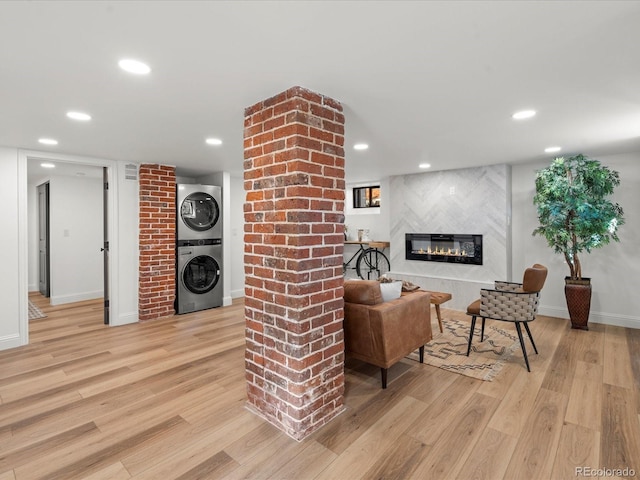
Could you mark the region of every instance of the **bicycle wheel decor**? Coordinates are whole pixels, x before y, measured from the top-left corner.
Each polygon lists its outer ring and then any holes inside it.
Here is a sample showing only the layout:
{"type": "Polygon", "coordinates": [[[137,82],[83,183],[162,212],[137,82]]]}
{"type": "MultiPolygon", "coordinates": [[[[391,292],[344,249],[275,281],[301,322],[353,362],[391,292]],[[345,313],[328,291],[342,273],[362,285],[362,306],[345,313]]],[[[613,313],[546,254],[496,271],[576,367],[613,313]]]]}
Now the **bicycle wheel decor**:
{"type": "Polygon", "coordinates": [[[387,257],[380,251],[374,248],[368,248],[359,257],[356,264],[356,273],[360,278],[370,280],[376,280],[381,276],[390,271],[390,263],[387,257]]]}

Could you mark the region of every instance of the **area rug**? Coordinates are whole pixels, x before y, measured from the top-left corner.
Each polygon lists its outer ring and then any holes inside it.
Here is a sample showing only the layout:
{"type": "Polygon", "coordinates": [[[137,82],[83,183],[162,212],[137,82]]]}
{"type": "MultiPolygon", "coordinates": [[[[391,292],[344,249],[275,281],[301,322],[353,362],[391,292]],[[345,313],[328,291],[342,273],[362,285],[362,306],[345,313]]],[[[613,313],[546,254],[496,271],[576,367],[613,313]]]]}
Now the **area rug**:
{"type": "Polygon", "coordinates": [[[28,310],[29,320],[37,319],[41,318],[45,318],[46,316],[42,311],[29,300],[28,305],[28,310]]]}
{"type": "MultiPolygon", "coordinates": [[[[470,326],[470,320],[464,321],[453,319],[445,319],[443,322],[444,332],[440,333],[436,327],[433,340],[425,345],[425,351],[424,362],[452,372],[487,381],[492,381],[500,372],[505,364],[516,350],[520,349],[519,341],[516,333],[501,328],[503,322],[493,322],[489,320],[486,322],[484,342],[480,342],[480,331],[481,319],[477,320],[472,347],[469,357],[466,356],[470,326]]],[[[409,357],[413,359],[419,359],[416,352],[409,357]]]]}

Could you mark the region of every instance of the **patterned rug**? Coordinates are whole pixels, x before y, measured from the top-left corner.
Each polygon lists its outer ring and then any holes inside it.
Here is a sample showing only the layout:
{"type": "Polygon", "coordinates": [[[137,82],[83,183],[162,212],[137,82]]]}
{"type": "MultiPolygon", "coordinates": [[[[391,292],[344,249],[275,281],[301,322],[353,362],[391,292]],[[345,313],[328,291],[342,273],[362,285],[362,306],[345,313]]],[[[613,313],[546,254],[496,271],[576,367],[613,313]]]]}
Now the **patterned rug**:
{"type": "Polygon", "coordinates": [[[29,320],[37,319],[41,318],[45,318],[46,316],[42,311],[29,300],[28,311],[29,316],[29,320]]]}
{"type": "MultiPolygon", "coordinates": [[[[444,332],[440,333],[436,324],[434,322],[434,339],[425,346],[425,363],[456,373],[491,382],[500,372],[504,365],[515,351],[520,349],[519,341],[515,330],[511,332],[501,328],[503,322],[487,321],[485,328],[485,336],[484,341],[480,343],[480,335],[481,319],[477,320],[471,351],[468,358],[466,355],[470,325],[470,320],[462,321],[450,318],[443,321],[444,332]]],[[[416,352],[409,357],[413,359],[419,359],[416,352]]]]}

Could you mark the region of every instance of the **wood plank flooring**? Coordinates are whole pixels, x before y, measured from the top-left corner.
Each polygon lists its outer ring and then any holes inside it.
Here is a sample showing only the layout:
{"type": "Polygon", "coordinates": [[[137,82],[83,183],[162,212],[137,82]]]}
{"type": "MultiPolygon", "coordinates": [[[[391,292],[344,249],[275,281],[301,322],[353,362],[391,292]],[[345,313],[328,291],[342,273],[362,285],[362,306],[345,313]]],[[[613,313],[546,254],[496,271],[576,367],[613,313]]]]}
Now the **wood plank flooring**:
{"type": "MultiPolygon", "coordinates": [[[[244,374],[244,315],[242,298],[231,306],[139,324],[110,328],[103,325],[100,300],[54,307],[36,293],[30,297],[48,317],[30,322],[30,345],[0,353],[0,480],[71,479],[424,479],[576,479],[576,469],[632,469],[640,476],[640,331],[594,324],[588,332],[571,330],[566,319],[540,317],[530,326],[540,353],[530,355],[532,373],[527,373],[519,349],[494,382],[483,382],[406,359],[390,369],[388,389],[381,390],[378,368],[353,360],[346,360],[346,412],[302,442],[296,442],[246,408],[244,374]]],[[[443,318],[466,317],[460,312],[443,309],[443,318]]]]}

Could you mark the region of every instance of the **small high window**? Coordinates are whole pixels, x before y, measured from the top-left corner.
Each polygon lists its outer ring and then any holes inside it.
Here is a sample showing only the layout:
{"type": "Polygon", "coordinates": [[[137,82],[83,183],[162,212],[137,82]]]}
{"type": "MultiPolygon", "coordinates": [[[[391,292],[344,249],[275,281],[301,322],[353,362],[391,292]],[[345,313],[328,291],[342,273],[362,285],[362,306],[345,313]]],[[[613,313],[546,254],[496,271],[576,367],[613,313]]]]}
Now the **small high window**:
{"type": "Polygon", "coordinates": [[[353,208],[361,208],[380,207],[380,185],[374,186],[361,187],[353,188],[353,208]]]}

